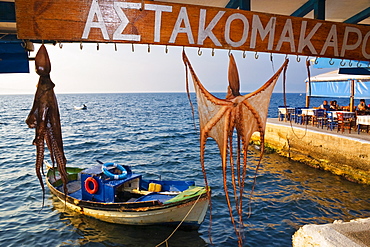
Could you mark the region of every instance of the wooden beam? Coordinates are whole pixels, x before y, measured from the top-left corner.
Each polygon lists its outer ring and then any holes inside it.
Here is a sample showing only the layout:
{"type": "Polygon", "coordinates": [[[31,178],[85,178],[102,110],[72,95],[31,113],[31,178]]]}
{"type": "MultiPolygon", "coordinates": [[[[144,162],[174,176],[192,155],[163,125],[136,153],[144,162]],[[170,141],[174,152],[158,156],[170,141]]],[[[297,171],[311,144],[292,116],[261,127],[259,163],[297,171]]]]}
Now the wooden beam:
{"type": "Polygon", "coordinates": [[[251,0],[239,0],[239,9],[244,10],[251,11],[251,0]]]}
{"type": "Polygon", "coordinates": [[[238,9],[238,8],[242,10],[246,10],[250,11],[251,9],[251,0],[230,0],[226,6],[224,7],[227,8],[238,9]]]}
{"type": "Polygon", "coordinates": [[[238,2],[241,0],[230,0],[225,7],[226,8],[236,9],[238,8],[240,3],[238,2]]]}
{"type": "Polygon", "coordinates": [[[64,0],[16,0],[16,10],[18,37],[22,39],[76,42],[133,43],[197,47],[274,53],[289,54],[370,61],[370,26],[348,24],[288,16],[269,14],[240,10],[152,1],[130,0],[82,0],[78,1],[64,0]]]}
{"type": "Polygon", "coordinates": [[[0,0],[0,22],[15,22],[16,18],[15,13],[15,6],[14,2],[1,2],[0,0]]]}
{"type": "Polygon", "coordinates": [[[370,7],[367,8],[355,15],[351,17],[344,21],[344,23],[349,23],[356,24],[369,17],[370,17],[370,7]]]}
{"type": "Polygon", "coordinates": [[[309,0],[290,15],[292,16],[299,17],[303,17],[307,15],[307,14],[313,10],[314,6],[314,2],[313,0],[309,0]]]}
{"type": "Polygon", "coordinates": [[[314,5],[314,18],[317,19],[321,20],[325,20],[325,9],[326,0],[315,0],[314,5]]]}

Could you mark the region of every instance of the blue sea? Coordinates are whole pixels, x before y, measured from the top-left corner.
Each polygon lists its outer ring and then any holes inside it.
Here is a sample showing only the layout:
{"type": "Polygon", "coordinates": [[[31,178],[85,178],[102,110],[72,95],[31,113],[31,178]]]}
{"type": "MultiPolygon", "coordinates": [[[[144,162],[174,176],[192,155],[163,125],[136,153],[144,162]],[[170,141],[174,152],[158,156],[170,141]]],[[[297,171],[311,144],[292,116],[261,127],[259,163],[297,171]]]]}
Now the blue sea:
{"type": "MultiPolygon", "coordinates": [[[[135,172],[142,172],[146,179],[156,179],[160,176],[164,179],[194,180],[198,185],[204,185],[199,159],[199,141],[198,132],[194,129],[190,105],[185,93],[133,93],[127,94],[57,94],[60,111],[65,152],[69,166],[87,168],[96,164],[96,159],[106,162],[115,162],[131,166],[135,172]],[[84,111],[73,108],[86,103],[88,109],[84,111]]],[[[0,246],[149,246],[156,246],[171,234],[173,228],[154,226],[147,227],[137,226],[127,226],[110,224],[68,211],[46,190],[45,206],[41,211],[42,201],[42,191],[35,173],[35,148],[32,144],[34,130],[27,127],[25,120],[32,106],[33,95],[0,95],[0,126],[1,132],[0,151],[0,246]]],[[[251,205],[252,214],[250,218],[245,217],[245,246],[291,246],[291,237],[298,228],[305,224],[322,224],[340,220],[346,221],[357,218],[370,217],[370,191],[368,186],[352,183],[332,174],[300,164],[274,154],[265,154],[257,178],[257,182],[251,205]]],[[[221,165],[218,149],[214,141],[208,140],[206,148],[206,168],[212,192],[213,216],[211,234],[214,246],[237,246],[237,241],[229,215],[224,195],[221,165]]],[[[168,246],[211,246],[208,234],[209,226],[209,214],[198,231],[179,230],[169,239],[168,246]]],[[[277,106],[284,104],[282,94],[273,94],[269,113],[269,117],[277,117],[277,106]]],[[[287,106],[304,106],[305,94],[287,94],[287,106]]],[[[258,159],[258,150],[251,147],[249,153],[249,166],[255,166],[258,159]]],[[[252,182],[250,177],[246,186],[244,215],[248,214],[248,200],[252,182]]],[[[316,106],[321,105],[322,99],[314,99],[311,105],[316,106]]],[[[348,105],[347,100],[340,100],[339,105],[348,105]]]]}

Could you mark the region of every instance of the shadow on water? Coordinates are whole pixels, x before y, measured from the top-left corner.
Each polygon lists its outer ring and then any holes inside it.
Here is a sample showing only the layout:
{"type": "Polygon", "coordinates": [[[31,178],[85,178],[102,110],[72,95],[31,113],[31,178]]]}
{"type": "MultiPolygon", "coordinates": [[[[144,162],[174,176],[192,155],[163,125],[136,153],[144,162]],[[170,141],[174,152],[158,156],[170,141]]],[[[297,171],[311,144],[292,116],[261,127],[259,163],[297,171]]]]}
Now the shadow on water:
{"type": "MultiPolygon", "coordinates": [[[[139,246],[144,247],[154,247],[166,239],[174,231],[174,227],[160,226],[134,226],[113,224],[105,222],[77,213],[65,208],[63,203],[58,200],[55,196],[51,196],[52,206],[51,210],[53,211],[57,210],[61,221],[67,225],[72,225],[74,231],[81,237],[77,239],[66,240],[64,241],[65,245],[92,246],[120,246],[135,247],[139,246]]],[[[190,230],[178,229],[175,233],[168,241],[168,246],[186,247],[191,246],[206,246],[206,242],[201,237],[197,230],[190,230]]],[[[165,243],[159,246],[166,246],[165,243]]]]}

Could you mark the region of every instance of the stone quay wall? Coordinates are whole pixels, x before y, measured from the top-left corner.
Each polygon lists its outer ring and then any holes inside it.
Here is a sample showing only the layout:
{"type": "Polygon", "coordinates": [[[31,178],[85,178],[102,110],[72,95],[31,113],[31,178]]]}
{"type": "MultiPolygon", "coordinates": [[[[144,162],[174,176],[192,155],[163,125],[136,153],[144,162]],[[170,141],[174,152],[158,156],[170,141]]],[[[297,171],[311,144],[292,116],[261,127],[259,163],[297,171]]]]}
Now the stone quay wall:
{"type": "MultiPolygon", "coordinates": [[[[359,139],[353,133],[353,137],[344,136],[333,131],[332,133],[318,131],[301,127],[271,123],[267,123],[265,134],[265,146],[283,156],[287,157],[292,160],[301,162],[313,167],[329,171],[335,174],[343,177],[351,181],[364,184],[370,184],[370,141],[359,139]]],[[[255,133],[252,137],[252,141],[256,144],[259,144],[259,133],[255,133]]]]}

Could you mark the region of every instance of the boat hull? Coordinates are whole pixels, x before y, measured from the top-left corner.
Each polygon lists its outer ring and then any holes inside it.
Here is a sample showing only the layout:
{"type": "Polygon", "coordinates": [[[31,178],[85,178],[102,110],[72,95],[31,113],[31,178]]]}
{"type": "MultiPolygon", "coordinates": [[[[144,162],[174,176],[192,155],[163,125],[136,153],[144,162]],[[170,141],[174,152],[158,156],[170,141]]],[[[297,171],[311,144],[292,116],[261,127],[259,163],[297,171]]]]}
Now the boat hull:
{"type": "MultiPolygon", "coordinates": [[[[192,229],[197,229],[203,221],[207,212],[209,201],[207,191],[196,196],[191,196],[190,198],[167,204],[156,201],[131,202],[121,203],[109,203],[88,201],[77,199],[69,195],[66,198],[63,193],[53,185],[54,179],[48,174],[47,181],[47,185],[52,193],[69,209],[81,214],[95,218],[99,220],[111,223],[129,225],[177,225],[182,221],[182,226],[192,229]]],[[[79,170],[74,171],[78,172],[79,170]]]]}
{"type": "Polygon", "coordinates": [[[57,197],[61,202],[66,204],[66,207],[74,211],[106,222],[118,224],[131,225],[176,225],[183,221],[182,225],[190,226],[193,228],[198,228],[203,221],[206,214],[209,202],[207,198],[201,198],[197,201],[192,201],[184,204],[171,206],[164,208],[160,207],[154,208],[137,208],[136,211],[117,211],[97,209],[81,207],[69,202],[65,202],[63,198],[57,197]]]}

